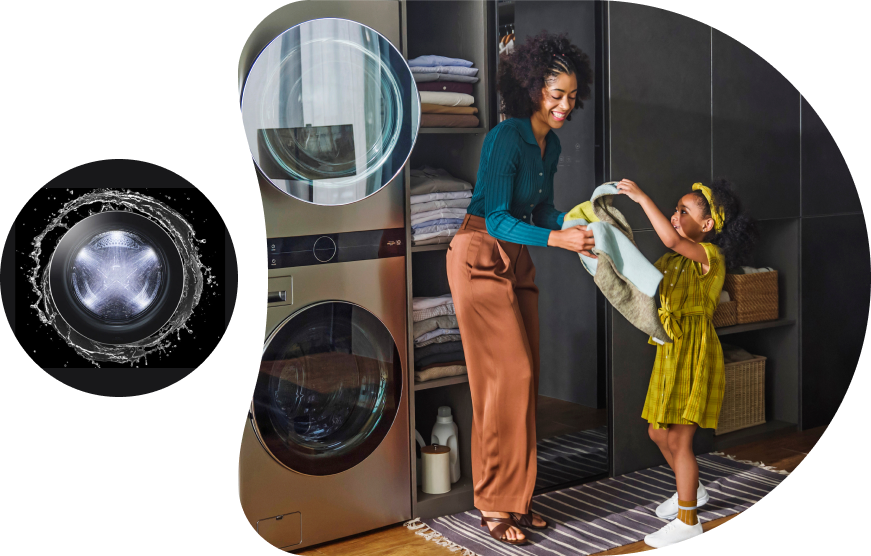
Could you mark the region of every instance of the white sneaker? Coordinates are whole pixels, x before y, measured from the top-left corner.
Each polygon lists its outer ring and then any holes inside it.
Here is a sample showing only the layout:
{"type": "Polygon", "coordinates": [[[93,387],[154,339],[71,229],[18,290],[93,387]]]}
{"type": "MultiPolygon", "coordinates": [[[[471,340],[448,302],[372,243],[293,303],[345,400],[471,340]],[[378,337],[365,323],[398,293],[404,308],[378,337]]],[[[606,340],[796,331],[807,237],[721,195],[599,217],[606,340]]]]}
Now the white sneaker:
{"type": "Polygon", "coordinates": [[[700,521],[693,525],[688,525],[679,519],[675,519],[663,527],[658,531],[645,536],[644,541],[647,545],[656,548],[660,548],[683,541],[702,534],[703,528],[700,521]]]}
{"type": "MultiPolygon", "coordinates": [[[[673,496],[661,504],[656,509],[656,515],[661,518],[670,520],[674,520],[678,514],[678,494],[676,491],[673,496]]],[[[697,493],[697,502],[696,507],[700,508],[707,503],[709,499],[709,495],[700,481],[697,493]]]]}

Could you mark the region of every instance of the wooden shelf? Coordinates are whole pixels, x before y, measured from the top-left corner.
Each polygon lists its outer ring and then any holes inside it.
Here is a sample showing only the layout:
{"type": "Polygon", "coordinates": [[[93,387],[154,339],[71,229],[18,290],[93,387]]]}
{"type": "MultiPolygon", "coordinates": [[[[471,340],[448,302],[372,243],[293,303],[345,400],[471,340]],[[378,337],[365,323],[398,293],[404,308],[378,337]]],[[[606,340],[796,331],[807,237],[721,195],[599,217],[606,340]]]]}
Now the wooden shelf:
{"type": "Polygon", "coordinates": [[[796,319],[777,319],[779,320],[767,321],[716,328],[716,331],[719,336],[756,330],[788,326],[796,323],[796,319]]]}
{"type": "Polygon", "coordinates": [[[421,382],[414,381],[414,391],[418,391],[461,383],[468,383],[468,374],[458,375],[459,376],[446,377],[429,381],[421,382]]]}
{"type": "Polygon", "coordinates": [[[438,244],[419,246],[412,246],[411,250],[413,253],[416,252],[432,251],[441,250],[447,250],[450,243],[444,243],[442,244],[438,244]]]}
{"type": "Polygon", "coordinates": [[[425,134],[486,134],[487,130],[483,128],[425,128],[421,127],[418,133],[425,134]]]}
{"type": "Polygon", "coordinates": [[[771,439],[782,433],[796,430],[798,426],[794,423],[790,423],[782,421],[773,420],[762,424],[735,431],[721,435],[714,436],[714,444],[715,450],[722,450],[739,445],[771,439]]]}

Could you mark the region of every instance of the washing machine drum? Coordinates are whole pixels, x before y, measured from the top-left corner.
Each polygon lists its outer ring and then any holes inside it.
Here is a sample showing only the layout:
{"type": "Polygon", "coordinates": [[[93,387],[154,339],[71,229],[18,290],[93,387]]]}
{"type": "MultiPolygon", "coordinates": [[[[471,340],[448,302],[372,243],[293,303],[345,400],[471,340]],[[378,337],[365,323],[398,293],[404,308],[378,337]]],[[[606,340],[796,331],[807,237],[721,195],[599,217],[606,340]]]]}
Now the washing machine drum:
{"type": "Polygon", "coordinates": [[[181,257],[171,239],[162,228],[147,218],[130,212],[113,211],[95,214],[76,223],[63,237],[52,255],[48,270],[50,292],[59,314],[74,331],[91,340],[108,344],[128,344],[148,338],[169,321],[181,300],[184,282],[181,257]]]}
{"type": "Polygon", "coordinates": [[[370,28],[352,21],[340,19],[317,19],[300,24],[282,33],[261,52],[250,69],[243,87],[241,104],[247,140],[256,165],[272,184],[284,193],[307,202],[322,205],[340,205],[355,202],[375,193],[391,181],[401,170],[410,155],[420,124],[420,100],[411,71],[401,54],[386,38],[370,28]]]}

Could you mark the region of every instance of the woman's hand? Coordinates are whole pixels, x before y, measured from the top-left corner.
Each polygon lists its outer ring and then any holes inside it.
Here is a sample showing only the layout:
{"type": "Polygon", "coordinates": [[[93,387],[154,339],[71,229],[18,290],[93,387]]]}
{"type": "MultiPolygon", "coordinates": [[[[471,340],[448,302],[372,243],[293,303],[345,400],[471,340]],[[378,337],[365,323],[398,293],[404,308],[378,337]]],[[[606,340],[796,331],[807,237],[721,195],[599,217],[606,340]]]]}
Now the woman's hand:
{"type": "Polygon", "coordinates": [[[641,203],[642,200],[648,196],[641,190],[635,182],[627,179],[623,179],[615,185],[619,193],[628,196],[629,198],[637,203],[641,203]]]}
{"type": "Polygon", "coordinates": [[[593,258],[597,258],[591,251],[595,246],[594,233],[585,226],[574,226],[563,230],[557,230],[551,231],[548,241],[548,246],[558,247],[593,258]]]}

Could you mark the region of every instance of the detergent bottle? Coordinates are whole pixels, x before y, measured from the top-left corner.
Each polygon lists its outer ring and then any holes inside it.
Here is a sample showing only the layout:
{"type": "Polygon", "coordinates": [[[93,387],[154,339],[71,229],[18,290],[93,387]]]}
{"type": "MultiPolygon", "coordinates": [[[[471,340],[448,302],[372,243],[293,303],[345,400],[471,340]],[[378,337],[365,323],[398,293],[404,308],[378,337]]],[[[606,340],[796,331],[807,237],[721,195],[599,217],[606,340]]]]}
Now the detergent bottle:
{"type": "Polygon", "coordinates": [[[437,422],[433,428],[430,443],[450,447],[450,477],[451,483],[456,483],[460,478],[460,464],[458,446],[458,427],[454,422],[452,417],[451,408],[447,406],[443,406],[438,408],[437,422]]]}

